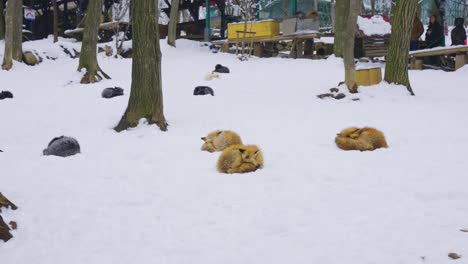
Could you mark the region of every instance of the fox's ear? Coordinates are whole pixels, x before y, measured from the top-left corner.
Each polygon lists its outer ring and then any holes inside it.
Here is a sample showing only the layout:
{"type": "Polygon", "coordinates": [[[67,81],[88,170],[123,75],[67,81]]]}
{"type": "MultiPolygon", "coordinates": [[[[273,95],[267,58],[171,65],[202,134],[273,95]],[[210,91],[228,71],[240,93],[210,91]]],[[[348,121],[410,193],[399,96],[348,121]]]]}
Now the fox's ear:
{"type": "Polygon", "coordinates": [[[258,156],[259,152],[260,151],[257,151],[255,152],[253,157],[256,158],[258,156]]]}
{"type": "Polygon", "coordinates": [[[245,149],[239,149],[239,150],[242,155],[245,151],[245,149]]]}
{"type": "Polygon", "coordinates": [[[201,137],[201,140],[206,141],[206,137],[201,137]]]}
{"type": "Polygon", "coordinates": [[[222,130],[220,131],[219,131],[217,135],[219,136],[220,135],[225,131],[222,130]]]}

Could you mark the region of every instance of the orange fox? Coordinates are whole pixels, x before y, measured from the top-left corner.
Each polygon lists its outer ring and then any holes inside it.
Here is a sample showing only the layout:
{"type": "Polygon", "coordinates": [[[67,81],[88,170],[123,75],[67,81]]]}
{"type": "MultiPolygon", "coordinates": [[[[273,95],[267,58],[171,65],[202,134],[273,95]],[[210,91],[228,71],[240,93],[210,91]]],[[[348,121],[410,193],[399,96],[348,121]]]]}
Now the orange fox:
{"type": "Polygon", "coordinates": [[[361,128],[352,127],[343,130],[336,136],[335,141],[336,145],[341,149],[346,150],[350,150],[371,151],[380,148],[388,148],[388,146],[384,134],[380,131],[374,128],[367,127],[361,128]]]}
{"type": "Polygon", "coordinates": [[[253,145],[234,145],[225,149],[221,154],[218,160],[217,165],[217,170],[222,173],[243,173],[255,171],[260,168],[263,168],[263,155],[261,151],[257,146],[253,145]]]}
{"type": "Polygon", "coordinates": [[[242,140],[238,134],[232,131],[228,130],[216,130],[201,138],[204,142],[200,150],[211,152],[222,151],[226,148],[232,145],[238,144],[242,144],[242,140]]]}

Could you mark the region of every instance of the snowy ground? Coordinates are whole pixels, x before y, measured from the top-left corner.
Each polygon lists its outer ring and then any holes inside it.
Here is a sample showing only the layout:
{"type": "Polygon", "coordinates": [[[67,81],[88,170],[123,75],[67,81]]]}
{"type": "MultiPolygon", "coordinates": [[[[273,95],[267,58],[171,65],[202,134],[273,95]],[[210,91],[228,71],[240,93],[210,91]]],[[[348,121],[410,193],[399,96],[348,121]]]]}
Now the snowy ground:
{"type": "MultiPolygon", "coordinates": [[[[416,96],[412,98],[403,88],[386,84],[360,89],[359,102],[351,101],[350,96],[341,101],[316,99],[316,95],[336,85],[343,77],[342,60],[331,58],[327,60],[257,59],[241,62],[232,55],[209,53],[208,48],[194,42],[179,41],[177,50],[163,45],[163,76],[165,113],[170,125],[168,132],[161,132],[154,126],[143,126],[119,134],[112,130],[125,110],[130,90],[131,60],[109,58],[99,53],[99,64],[113,79],[92,85],[79,85],[78,61],[68,58],[49,40],[25,43],[25,49],[47,50],[60,58],[54,61],[46,60],[36,68],[17,63],[10,72],[0,71],[1,89],[14,92],[14,99],[0,101],[0,169],[0,191],[19,206],[20,210],[1,213],[7,221],[16,220],[19,226],[12,240],[6,243],[0,242],[0,260],[1,264],[46,263],[80,264],[85,263],[201,263],[208,264],[231,263],[274,264],[279,263],[416,264],[468,263],[468,234],[459,230],[468,227],[467,153],[468,145],[468,66],[454,72],[426,70],[409,72],[416,96]],[[215,165],[218,155],[200,151],[200,137],[215,129],[231,129],[237,131],[246,143],[258,144],[265,153],[265,169],[242,175],[224,175],[216,172],[215,165]],[[346,126],[374,126],[385,132],[390,148],[371,152],[342,152],[334,145],[334,135],[346,126]],[[67,158],[42,156],[42,151],[53,137],[65,134],[77,138],[81,144],[82,154],[67,158]],[[232,73],[210,82],[204,81],[202,77],[218,63],[229,66],[232,73]],[[119,85],[125,89],[125,96],[107,100],[100,97],[102,88],[119,85]],[[193,88],[198,85],[210,85],[215,91],[215,97],[192,96],[193,88]],[[446,256],[450,252],[461,254],[463,258],[453,261],[446,256]]],[[[4,49],[0,43],[0,58],[4,49]]]]}

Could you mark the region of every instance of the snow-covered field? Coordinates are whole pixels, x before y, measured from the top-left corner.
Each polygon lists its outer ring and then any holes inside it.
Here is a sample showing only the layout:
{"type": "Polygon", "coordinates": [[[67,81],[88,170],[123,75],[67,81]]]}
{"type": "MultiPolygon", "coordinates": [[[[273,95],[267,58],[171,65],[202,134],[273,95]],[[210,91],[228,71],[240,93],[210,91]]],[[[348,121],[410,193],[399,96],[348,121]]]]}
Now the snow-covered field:
{"type": "MultiPolygon", "coordinates": [[[[426,70],[409,72],[416,97],[410,97],[404,88],[387,84],[361,88],[360,93],[341,100],[318,100],[315,95],[325,92],[343,79],[342,61],[333,57],[327,60],[257,59],[241,62],[232,55],[211,53],[199,43],[179,40],[177,50],[163,44],[163,85],[165,114],[170,126],[168,132],[161,132],[154,126],[142,125],[130,131],[117,133],[112,130],[124,112],[130,91],[131,59],[112,59],[99,53],[99,64],[113,79],[90,85],[79,85],[78,62],[61,53],[61,49],[49,40],[25,43],[25,49],[45,50],[60,58],[32,67],[17,63],[10,72],[0,71],[1,89],[12,91],[15,97],[0,102],[0,184],[0,191],[21,208],[16,211],[3,211],[3,218],[19,222],[13,239],[6,243],[0,242],[0,264],[49,263],[83,264],[168,263],[238,264],[329,263],[363,264],[468,263],[468,233],[459,231],[468,227],[468,66],[454,72],[426,70]],[[264,152],[265,168],[256,172],[240,175],[219,174],[214,168],[218,155],[200,151],[201,137],[215,129],[231,129],[238,132],[246,143],[259,145],[264,152]],[[334,143],[335,134],[347,126],[374,126],[386,134],[390,148],[371,152],[347,152],[339,150],[334,143]],[[41,155],[51,138],[61,135],[73,136],[81,143],[82,154],[67,158],[41,155]],[[231,68],[231,73],[208,83],[202,79],[218,62],[231,68]],[[125,95],[108,100],[100,97],[102,88],[119,85],[125,89],[125,95]],[[198,85],[210,85],[215,91],[215,96],[192,96],[193,88],[198,85]],[[446,256],[451,251],[463,256],[458,260],[451,260],[446,256]]],[[[65,43],[78,48],[78,43],[65,43]]],[[[4,51],[0,43],[0,59],[4,51]]]]}

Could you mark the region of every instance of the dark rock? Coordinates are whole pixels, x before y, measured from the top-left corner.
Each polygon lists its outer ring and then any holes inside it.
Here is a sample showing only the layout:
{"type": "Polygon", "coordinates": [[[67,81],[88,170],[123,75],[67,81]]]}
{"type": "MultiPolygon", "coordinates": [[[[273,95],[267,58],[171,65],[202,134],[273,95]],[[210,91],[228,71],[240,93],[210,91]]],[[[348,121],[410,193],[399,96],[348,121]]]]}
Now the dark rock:
{"type": "Polygon", "coordinates": [[[230,73],[230,71],[228,67],[220,65],[221,64],[217,64],[215,67],[215,68],[214,72],[223,73],[230,73]]]}
{"type": "Polygon", "coordinates": [[[66,157],[81,153],[79,144],[76,139],[70,137],[60,136],[62,137],[57,137],[52,140],[48,145],[47,149],[43,150],[43,155],[53,155],[62,157],[66,157]]]}
{"type": "Polygon", "coordinates": [[[101,94],[103,98],[110,98],[118,96],[122,96],[124,94],[123,91],[125,91],[121,88],[119,87],[116,87],[112,88],[105,88],[102,92],[102,94],[101,94]]]}
{"type": "Polygon", "coordinates": [[[203,95],[212,94],[210,95],[214,96],[214,92],[213,89],[207,86],[196,86],[194,90],[193,95],[203,95]]]}
{"type": "Polygon", "coordinates": [[[318,95],[316,96],[320,99],[323,99],[329,97],[334,98],[334,95],[331,93],[325,93],[323,94],[318,95]]]}
{"type": "Polygon", "coordinates": [[[352,98],[352,101],[360,101],[360,98],[352,98]]]}
{"type": "Polygon", "coordinates": [[[339,91],[339,89],[337,88],[332,88],[331,87],[330,92],[334,93],[338,93],[339,91]]]}
{"type": "Polygon", "coordinates": [[[13,98],[13,94],[11,92],[7,91],[2,91],[0,94],[0,100],[7,98],[13,98]]]}
{"type": "Polygon", "coordinates": [[[340,94],[337,94],[334,98],[338,100],[340,100],[346,97],[346,95],[342,93],[338,93],[340,94]]]}

